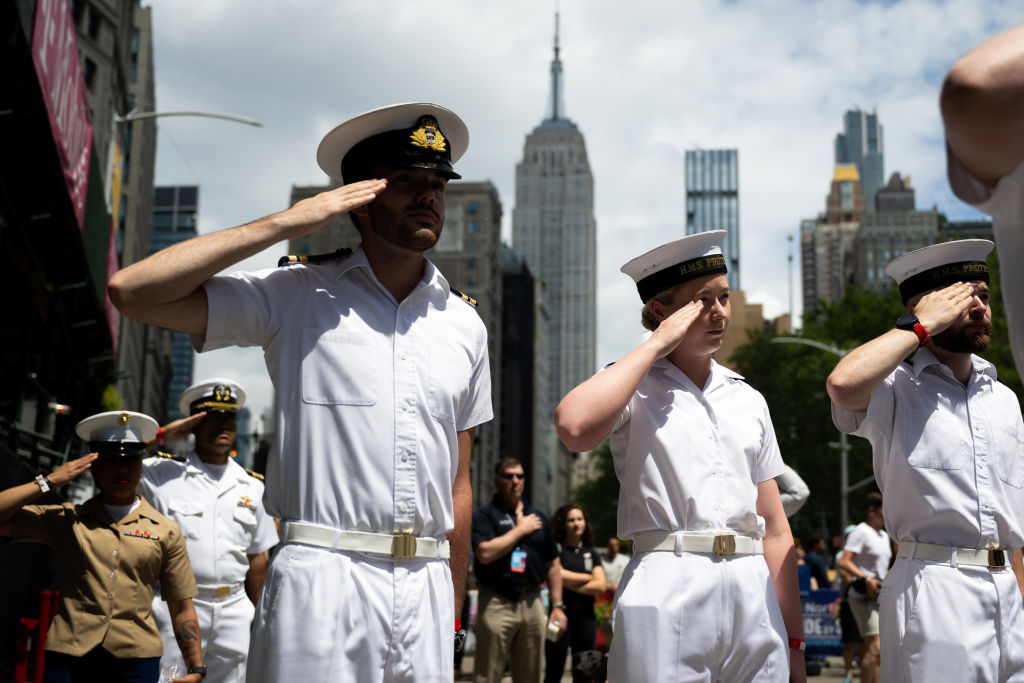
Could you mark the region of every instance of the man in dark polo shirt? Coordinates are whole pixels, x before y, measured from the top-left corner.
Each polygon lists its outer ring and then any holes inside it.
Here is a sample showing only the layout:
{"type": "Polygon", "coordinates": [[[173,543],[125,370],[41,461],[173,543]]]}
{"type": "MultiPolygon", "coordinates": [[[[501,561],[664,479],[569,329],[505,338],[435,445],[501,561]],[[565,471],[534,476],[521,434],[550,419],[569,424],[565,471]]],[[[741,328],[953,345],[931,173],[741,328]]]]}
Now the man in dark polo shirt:
{"type": "Polygon", "coordinates": [[[494,482],[496,493],[492,502],[475,510],[472,522],[472,544],[475,556],[475,572],[479,588],[479,614],[476,625],[477,643],[474,664],[474,682],[479,683],[499,682],[511,654],[511,672],[514,683],[540,681],[543,674],[544,640],[549,624],[558,629],[558,636],[564,631],[568,621],[564,609],[558,550],[547,519],[542,512],[524,503],[522,499],[525,482],[523,465],[515,458],[503,458],[496,464],[494,482]],[[547,581],[552,608],[548,616],[542,599],[540,583],[547,581]]]}

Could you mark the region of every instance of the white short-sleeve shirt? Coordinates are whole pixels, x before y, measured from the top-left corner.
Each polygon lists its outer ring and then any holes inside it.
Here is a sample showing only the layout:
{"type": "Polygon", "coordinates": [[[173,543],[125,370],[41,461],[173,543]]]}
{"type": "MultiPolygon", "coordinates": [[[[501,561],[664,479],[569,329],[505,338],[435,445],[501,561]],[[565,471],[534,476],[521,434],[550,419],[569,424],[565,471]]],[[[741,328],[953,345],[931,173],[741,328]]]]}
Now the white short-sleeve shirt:
{"type": "Polygon", "coordinates": [[[783,464],[765,399],[737,374],[714,362],[706,387],[699,388],[675,365],[663,358],[656,361],[625,408],[609,438],[620,489],[618,512],[618,537],[629,538],[638,532],[659,530],[715,533],[726,530],[760,539],[765,533],[764,519],[756,513],[757,485],[783,473],[783,464]]]}
{"type": "Polygon", "coordinates": [[[284,519],[298,519],[342,529],[383,533],[404,532],[440,538],[454,528],[452,488],[458,465],[457,434],[492,418],[485,328],[474,308],[451,291],[449,284],[428,260],[421,283],[399,303],[375,277],[361,248],[347,258],[213,278],[204,285],[210,305],[206,338],[193,338],[200,351],[232,346],[263,346],[266,364],[276,390],[275,435],[266,470],[266,508],[271,515],[284,519]]]}
{"type": "Polygon", "coordinates": [[[878,579],[884,579],[887,573],[892,553],[889,536],[884,529],[876,530],[865,522],[861,522],[848,536],[842,551],[856,553],[853,564],[871,576],[878,579]]]}
{"type": "Polygon", "coordinates": [[[948,174],[953,191],[961,199],[992,216],[995,242],[1001,265],[1000,274],[1003,301],[1010,331],[1010,340],[1016,366],[1020,371],[1024,371],[1024,270],[1019,264],[1024,255],[1024,161],[1009,175],[1000,179],[994,190],[989,188],[969,174],[947,147],[948,174]]]}
{"type": "Polygon", "coordinates": [[[896,542],[913,541],[982,550],[991,542],[1014,549],[1023,546],[1022,525],[1024,510],[1024,424],[1016,394],[997,381],[994,365],[972,355],[972,371],[966,388],[927,348],[920,349],[911,361],[904,362],[873,391],[866,412],[856,413],[832,405],[833,420],[840,430],[867,438],[872,445],[875,479],[884,496],[885,527],[896,542]]]}
{"type": "Polygon", "coordinates": [[[243,582],[249,567],[248,557],[268,550],[279,541],[272,518],[267,515],[262,502],[264,485],[230,458],[220,479],[211,476],[211,471],[193,452],[187,456],[186,462],[158,457],[146,459],[138,490],[153,507],[179,525],[183,533],[196,581],[200,584],[235,584],[243,582]]]}

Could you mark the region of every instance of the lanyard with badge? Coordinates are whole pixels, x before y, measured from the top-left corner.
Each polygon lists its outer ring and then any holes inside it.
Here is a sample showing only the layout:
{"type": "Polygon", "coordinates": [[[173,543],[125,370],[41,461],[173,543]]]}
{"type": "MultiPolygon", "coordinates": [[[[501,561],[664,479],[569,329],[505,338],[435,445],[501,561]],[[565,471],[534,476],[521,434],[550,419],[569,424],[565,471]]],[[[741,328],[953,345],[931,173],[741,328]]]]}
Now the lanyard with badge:
{"type": "MultiPolygon", "coordinates": [[[[516,547],[512,552],[510,556],[510,572],[521,574],[526,572],[526,566],[527,552],[525,548],[520,548],[516,547]]],[[[510,522],[514,523],[510,515],[508,516],[510,522]]]]}

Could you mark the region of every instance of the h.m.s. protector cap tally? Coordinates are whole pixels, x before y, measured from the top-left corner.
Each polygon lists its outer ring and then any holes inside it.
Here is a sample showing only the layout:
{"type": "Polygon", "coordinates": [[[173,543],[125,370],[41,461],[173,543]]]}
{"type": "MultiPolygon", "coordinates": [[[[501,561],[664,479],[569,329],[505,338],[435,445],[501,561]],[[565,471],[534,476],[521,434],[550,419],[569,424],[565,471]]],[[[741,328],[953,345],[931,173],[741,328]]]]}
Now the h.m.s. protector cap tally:
{"type": "Polygon", "coordinates": [[[405,103],[378,108],[356,116],[340,124],[324,136],[317,151],[317,161],[322,170],[339,183],[352,182],[368,178],[372,166],[378,165],[432,169],[452,180],[462,177],[454,171],[453,165],[467,150],[469,138],[468,129],[460,117],[445,107],[430,103],[405,103]]]}
{"type": "Polygon", "coordinates": [[[149,416],[141,413],[128,411],[111,411],[94,415],[84,419],[76,425],[76,434],[88,443],[90,451],[106,456],[141,457],[145,454],[146,442],[156,436],[159,426],[155,420],[149,416]]]}
{"type": "Polygon", "coordinates": [[[728,272],[722,250],[722,244],[726,235],[725,230],[713,230],[688,236],[663,245],[634,258],[622,266],[620,270],[633,279],[636,284],[641,300],[645,303],[659,293],[681,283],[703,276],[728,272]]]}
{"type": "Polygon", "coordinates": [[[246,397],[244,389],[234,380],[223,378],[211,378],[197,383],[185,390],[180,397],[178,407],[183,414],[192,415],[202,411],[211,412],[215,411],[236,412],[244,405],[246,397]]]}
{"type": "Polygon", "coordinates": [[[985,259],[994,246],[992,241],[981,239],[967,239],[936,244],[912,251],[893,260],[885,267],[885,272],[897,282],[904,305],[917,294],[958,282],[982,281],[989,283],[989,270],[985,259]]]}

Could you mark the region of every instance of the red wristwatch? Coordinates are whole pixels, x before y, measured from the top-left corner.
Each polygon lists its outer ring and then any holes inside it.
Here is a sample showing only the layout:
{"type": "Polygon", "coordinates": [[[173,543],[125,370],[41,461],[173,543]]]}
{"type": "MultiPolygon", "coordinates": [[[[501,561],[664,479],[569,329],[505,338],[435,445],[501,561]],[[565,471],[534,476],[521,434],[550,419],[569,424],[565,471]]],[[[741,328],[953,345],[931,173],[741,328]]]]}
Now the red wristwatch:
{"type": "Polygon", "coordinates": [[[918,336],[919,342],[919,348],[927,344],[930,339],[930,335],[915,315],[907,315],[898,319],[896,323],[897,329],[912,331],[918,336]]]}
{"type": "Polygon", "coordinates": [[[798,650],[802,652],[806,651],[806,641],[802,639],[794,638],[789,638],[788,640],[789,648],[791,649],[798,650]]]}

